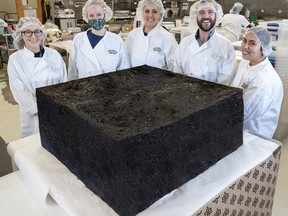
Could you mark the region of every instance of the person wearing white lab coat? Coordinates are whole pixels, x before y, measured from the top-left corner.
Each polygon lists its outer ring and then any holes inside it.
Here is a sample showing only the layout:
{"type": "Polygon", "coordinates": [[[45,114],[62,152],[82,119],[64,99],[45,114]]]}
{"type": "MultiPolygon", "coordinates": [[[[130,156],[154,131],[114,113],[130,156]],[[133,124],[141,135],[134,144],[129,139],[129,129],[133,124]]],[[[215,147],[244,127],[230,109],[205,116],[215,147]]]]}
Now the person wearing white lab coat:
{"type": "MultiPolygon", "coordinates": [[[[194,6],[195,7],[190,7],[189,14],[189,31],[191,34],[195,34],[199,27],[198,24],[195,19],[195,11],[196,7],[194,6]]],[[[213,2],[217,8],[217,17],[215,25],[216,27],[220,25],[221,24],[223,15],[224,15],[223,10],[221,5],[216,2],[213,2]]],[[[197,4],[196,6],[198,7],[197,4]]]]}
{"type": "Polygon", "coordinates": [[[272,138],[277,126],[283,98],[283,85],[281,80],[277,73],[270,62],[268,56],[271,52],[270,40],[271,41],[269,32],[266,29],[258,27],[251,27],[244,36],[241,46],[242,56],[243,60],[240,62],[237,73],[231,86],[243,88],[244,112],[244,128],[248,130],[266,137],[272,138]]]}
{"type": "Polygon", "coordinates": [[[221,28],[224,29],[225,29],[233,34],[234,36],[233,41],[231,38],[230,40],[231,42],[238,41],[240,37],[241,33],[242,27],[252,27],[250,23],[243,15],[239,14],[241,11],[243,7],[242,3],[236,2],[231,9],[228,14],[225,14],[222,19],[221,28]]]}
{"type": "Polygon", "coordinates": [[[199,28],[196,33],[185,37],[180,43],[176,51],[174,65],[174,72],[205,80],[219,83],[227,85],[230,85],[235,76],[235,68],[236,62],[235,55],[235,51],[230,41],[216,32],[215,25],[222,13],[221,5],[217,4],[214,0],[200,0],[192,5],[190,16],[192,16],[191,20],[197,22],[199,28]]]}
{"type": "Polygon", "coordinates": [[[132,30],[128,35],[126,42],[130,57],[132,66],[133,67],[144,65],[147,65],[163,69],[173,70],[174,60],[174,56],[176,48],[178,44],[173,34],[169,32],[160,25],[163,19],[165,11],[161,0],[141,0],[138,4],[136,16],[141,19],[141,23],[145,25],[132,30]]]}
{"type": "Polygon", "coordinates": [[[111,8],[102,0],[88,0],[82,8],[82,14],[83,18],[91,27],[86,32],[78,33],[73,40],[73,43],[69,57],[68,76],[68,80],[70,80],[92,76],[120,70],[126,69],[131,67],[129,56],[126,45],[120,36],[114,33],[106,31],[105,27],[105,23],[111,19],[113,15],[111,8]]]}
{"type": "Polygon", "coordinates": [[[43,46],[46,33],[44,27],[38,19],[33,17],[23,17],[18,22],[15,33],[13,34],[14,44],[18,51],[10,55],[7,68],[9,79],[9,83],[11,91],[15,100],[19,105],[20,110],[21,128],[21,137],[24,137],[35,134],[39,131],[38,116],[37,106],[35,93],[37,88],[64,82],[67,80],[66,67],[62,57],[56,50],[43,46]]]}

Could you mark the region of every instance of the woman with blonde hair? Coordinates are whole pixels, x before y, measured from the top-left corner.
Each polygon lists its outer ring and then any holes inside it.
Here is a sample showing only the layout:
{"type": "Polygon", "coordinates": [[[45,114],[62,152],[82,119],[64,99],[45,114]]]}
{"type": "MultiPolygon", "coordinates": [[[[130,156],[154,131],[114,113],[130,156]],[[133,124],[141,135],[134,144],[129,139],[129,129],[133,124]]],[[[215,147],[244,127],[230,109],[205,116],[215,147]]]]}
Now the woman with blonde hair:
{"type": "Polygon", "coordinates": [[[89,24],[90,28],[86,31],[77,34],[73,40],[73,45],[70,54],[68,72],[68,79],[70,80],[92,76],[120,70],[130,68],[130,61],[126,45],[120,36],[105,29],[105,23],[112,19],[113,16],[113,12],[109,6],[102,0],[88,0],[82,8],[82,15],[84,20],[89,24]]]}

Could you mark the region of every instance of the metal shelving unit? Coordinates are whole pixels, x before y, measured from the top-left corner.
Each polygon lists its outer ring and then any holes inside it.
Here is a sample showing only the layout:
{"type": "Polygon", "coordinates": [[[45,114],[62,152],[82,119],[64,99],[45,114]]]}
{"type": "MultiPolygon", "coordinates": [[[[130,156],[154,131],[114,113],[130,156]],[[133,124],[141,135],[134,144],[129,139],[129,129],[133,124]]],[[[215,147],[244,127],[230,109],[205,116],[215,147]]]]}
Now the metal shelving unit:
{"type": "Polygon", "coordinates": [[[0,68],[3,68],[3,63],[6,63],[7,65],[9,57],[12,53],[16,51],[17,50],[11,47],[11,43],[9,43],[9,39],[12,39],[12,34],[0,34],[4,37],[5,43],[4,45],[0,45],[0,68]]]}

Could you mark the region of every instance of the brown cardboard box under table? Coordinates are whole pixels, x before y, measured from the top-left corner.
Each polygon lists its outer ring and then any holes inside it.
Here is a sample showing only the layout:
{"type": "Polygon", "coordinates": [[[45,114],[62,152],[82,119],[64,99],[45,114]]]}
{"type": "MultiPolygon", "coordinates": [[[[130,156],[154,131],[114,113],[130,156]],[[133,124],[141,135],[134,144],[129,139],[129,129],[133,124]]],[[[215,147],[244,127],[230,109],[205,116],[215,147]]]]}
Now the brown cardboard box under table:
{"type": "Polygon", "coordinates": [[[147,66],[143,66],[87,78],[38,89],[36,93],[38,107],[41,142],[43,146],[54,155],[78,177],[84,182],[86,186],[102,199],[120,215],[134,215],[142,211],[163,196],[196,176],[239,147],[243,142],[242,130],[243,120],[243,109],[242,90],[196,79],[167,71],[147,66]]]}

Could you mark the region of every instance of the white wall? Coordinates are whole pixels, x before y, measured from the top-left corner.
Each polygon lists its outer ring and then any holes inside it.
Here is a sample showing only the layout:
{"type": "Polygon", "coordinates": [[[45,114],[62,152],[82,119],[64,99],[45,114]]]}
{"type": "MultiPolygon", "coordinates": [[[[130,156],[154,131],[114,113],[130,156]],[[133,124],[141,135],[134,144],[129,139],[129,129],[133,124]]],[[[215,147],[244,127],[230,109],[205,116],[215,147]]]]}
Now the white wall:
{"type": "Polygon", "coordinates": [[[0,9],[1,13],[0,14],[0,18],[3,19],[4,17],[5,12],[3,11],[9,12],[7,13],[11,13],[10,18],[15,18],[15,15],[17,19],[17,12],[16,7],[15,0],[0,0],[0,5],[1,5],[0,9]]]}

